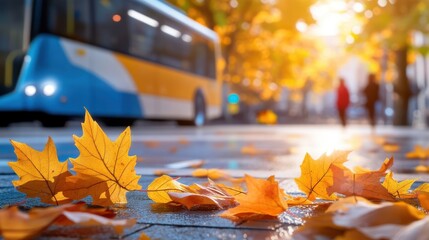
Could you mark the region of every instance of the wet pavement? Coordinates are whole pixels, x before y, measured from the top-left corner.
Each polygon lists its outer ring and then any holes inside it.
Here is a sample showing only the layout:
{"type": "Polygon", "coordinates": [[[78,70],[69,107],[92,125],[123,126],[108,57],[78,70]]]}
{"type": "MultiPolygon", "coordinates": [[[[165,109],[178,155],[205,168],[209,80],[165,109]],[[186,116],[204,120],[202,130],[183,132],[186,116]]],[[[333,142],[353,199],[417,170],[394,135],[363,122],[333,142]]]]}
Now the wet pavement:
{"type": "MultiPolygon", "coordinates": [[[[204,182],[205,180],[191,177],[192,168],[171,169],[168,164],[184,161],[204,160],[203,168],[219,168],[236,177],[242,177],[245,173],[258,177],[276,176],[288,193],[298,193],[292,179],[300,175],[300,166],[306,151],[316,158],[324,152],[329,152],[335,149],[351,150],[348,165],[377,169],[386,157],[395,157],[394,170],[396,179],[416,178],[420,181],[429,181],[428,174],[415,172],[415,166],[426,165],[426,160],[413,160],[405,158],[405,154],[413,149],[416,144],[429,147],[429,131],[410,128],[395,128],[387,126],[380,126],[374,131],[364,125],[352,126],[345,130],[333,125],[289,126],[211,126],[199,129],[191,128],[179,128],[173,125],[150,125],[140,124],[132,128],[133,145],[129,153],[138,155],[137,173],[142,175],[140,182],[144,189],[155,178],[154,171],[167,171],[172,176],[181,176],[181,182],[187,184],[204,182]]],[[[108,236],[115,238],[137,239],[143,231],[153,239],[288,239],[293,230],[303,220],[298,217],[306,212],[301,209],[291,209],[277,220],[251,221],[237,224],[217,216],[221,211],[189,211],[178,208],[173,209],[154,204],[144,192],[132,192],[127,195],[129,203],[126,208],[117,209],[119,218],[137,218],[139,223],[122,236],[115,235],[111,230],[103,228],[78,230],[71,227],[63,229],[50,228],[44,233],[43,238],[98,238],[103,239],[108,236]]],[[[78,152],[72,141],[72,134],[81,135],[79,123],[71,123],[66,129],[46,129],[30,125],[19,125],[0,130],[0,206],[18,203],[31,207],[41,205],[37,199],[27,199],[13,188],[11,181],[17,178],[6,165],[7,161],[16,160],[9,139],[24,142],[37,149],[42,150],[48,136],[52,137],[57,146],[60,161],[78,156],[78,152]]],[[[103,128],[113,139],[123,130],[120,128],[103,128]]]]}

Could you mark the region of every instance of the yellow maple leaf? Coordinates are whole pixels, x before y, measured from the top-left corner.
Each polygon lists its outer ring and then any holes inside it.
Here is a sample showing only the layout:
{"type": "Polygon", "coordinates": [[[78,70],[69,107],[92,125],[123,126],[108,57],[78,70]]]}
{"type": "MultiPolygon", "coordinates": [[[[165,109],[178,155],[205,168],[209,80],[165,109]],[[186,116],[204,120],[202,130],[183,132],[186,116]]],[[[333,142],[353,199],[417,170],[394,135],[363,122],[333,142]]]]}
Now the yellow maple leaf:
{"type": "Polygon", "coordinates": [[[429,183],[423,183],[414,190],[416,192],[425,192],[429,193],[429,183]]]}
{"type": "Polygon", "coordinates": [[[72,186],[63,193],[73,199],[79,199],[91,195],[93,199],[93,204],[105,206],[109,206],[113,204],[127,204],[126,193],[129,191],[138,190],[142,187],[137,183],[140,178],[135,172],[136,156],[129,156],[128,154],[131,144],[131,132],[129,127],[124,130],[114,142],[111,141],[98,124],[93,120],[88,111],[86,111],[84,123],[82,125],[83,133],[82,137],[73,136],[76,146],[79,150],[80,154],[76,159],[71,159],[76,176],[67,177],[67,181],[72,186]]]}
{"type": "Polygon", "coordinates": [[[11,140],[16,155],[18,159],[17,162],[8,162],[9,166],[13,169],[20,179],[12,182],[15,187],[20,191],[28,195],[26,197],[39,197],[43,203],[58,205],[72,201],[62,195],[62,191],[66,183],[66,177],[72,175],[68,172],[67,161],[61,163],[58,159],[54,141],[49,137],[45,147],[43,151],[38,151],[25,144],[11,140]]]}
{"type": "Polygon", "coordinates": [[[233,220],[243,220],[268,216],[276,217],[288,208],[288,206],[284,197],[283,190],[279,187],[279,183],[275,181],[274,176],[269,177],[267,180],[254,178],[246,174],[245,181],[248,189],[247,194],[243,194],[235,196],[235,200],[239,203],[239,205],[224,212],[219,216],[233,220]]]}
{"type": "Polygon", "coordinates": [[[423,147],[420,145],[415,145],[413,151],[407,152],[406,154],[406,158],[413,159],[425,159],[429,158],[429,146],[427,149],[423,147]]]}
{"type": "Polygon", "coordinates": [[[393,173],[389,172],[386,176],[384,181],[382,185],[386,188],[388,192],[397,198],[406,198],[410,196],[409,189],[410,189],[412,185],[416,180],[411,179],[398,182],[393,178],[393,173]]]}
{"type": "Polygon", "coordinates": [[[335,151],[329,155],[323,154],[318,160],[314,160],[309,154],[306,154],[304,159],[301,165],[301,175],[299,178],[295,178],[295,181],[298,186],[300,190],[307,194],[309,200],[314,201],[318,197],[329,200],[335,200],[336,196],[333,194],[328,194],[327,188],[333,185],[333,174],[330,166],[336,165],[342,167],[344,162],[346,162],[349,151],[335,151]]]}
{"type": "Polygon", "coordinates": [[[165,175],[162,176],[157,178],[150,183],[146,191],[147,191],[148,197],[153,201],[157,203],[167,203],[172,201],[171,197],[169,196],[168,192],[187,192],[189,191],[189,187],[177,181],[169,176],[165,175]]]}

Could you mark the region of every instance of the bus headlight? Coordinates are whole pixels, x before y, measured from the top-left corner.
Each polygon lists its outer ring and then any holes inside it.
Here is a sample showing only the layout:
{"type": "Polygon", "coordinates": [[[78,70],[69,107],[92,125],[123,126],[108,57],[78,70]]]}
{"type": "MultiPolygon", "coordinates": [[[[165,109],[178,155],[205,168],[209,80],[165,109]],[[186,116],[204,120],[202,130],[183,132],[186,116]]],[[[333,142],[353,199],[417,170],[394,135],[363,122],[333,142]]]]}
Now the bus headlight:
{"type": "Polygon", "coordinates": [[[52,96],[56,91],[56,86],[53,84],[49,83],[45,85],[44,86],[42,90],[43,94],[46,96],[52,96]]]}
{"type": "Polygon", "coordinates": [[[25,95],[29,96],[30,97],[35,95],[37,91],[36,87],[33,85],[29,85],[25,87],[24,90],[25,95]]]}

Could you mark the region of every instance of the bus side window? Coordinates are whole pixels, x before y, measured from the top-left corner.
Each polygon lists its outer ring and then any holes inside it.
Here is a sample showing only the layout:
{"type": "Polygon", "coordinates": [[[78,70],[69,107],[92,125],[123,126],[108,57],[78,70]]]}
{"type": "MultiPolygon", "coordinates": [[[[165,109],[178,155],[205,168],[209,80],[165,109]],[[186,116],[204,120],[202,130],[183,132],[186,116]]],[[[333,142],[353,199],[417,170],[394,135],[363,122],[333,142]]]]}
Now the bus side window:
{"type": "Polygon", "coordinates": [[[194,71],[195,74],[202,76],[206,76],[207,57],[207,53],[205,44],[203,41],[203,39],[199,39],[199,41],[195,43],[194,42],[193,49],[194,71]]]}
{"type": "Polygon", "coordinates": [[[216,61],[214,45],[212,42],[208,41],[207,48],[208,46],[207,67],[207,77],[212,79],[216,79],[216,61]]]}
{"type": "Polygon", "coordinates": [[[115,51],[124,52],[128,51],[127,27],[125,14],[123,10],[124,0],[95,0],[95,17],[94,30],[95,34],[94,39],[96,45],[115,51]]]}
{"type": "Polygon", "coordinates": [[[45,5],[47,9],[46,13],[45,24],[46,32],[70,38],[79,41],[88,42],[90,38],[90,22],[89,5],[89,1],[85,0],[47,0],[45,5]]]}
{"type": "Polygon", "coordinates": [[[159,60],[161,64],[175,68],[187,72],[191,71],[191,63],[190,59],[191,53],[191,45],[187,42],[183,40],[184,30],[173,21],[166,19],[163,23],[160,28],[160,37],[156,48],[159,55],[159,60]]]}
{"type": "Polygon", "coordinates": [[[157,61],[158,56],[155,51],[155,45],[157,41],[159,29],[159,17],[152,13],[144,9],[136,4],[131,3],[127,13],[129,17],[129,44],[129,53],[133,55],[147,59],[153,61],[157,61]]]}

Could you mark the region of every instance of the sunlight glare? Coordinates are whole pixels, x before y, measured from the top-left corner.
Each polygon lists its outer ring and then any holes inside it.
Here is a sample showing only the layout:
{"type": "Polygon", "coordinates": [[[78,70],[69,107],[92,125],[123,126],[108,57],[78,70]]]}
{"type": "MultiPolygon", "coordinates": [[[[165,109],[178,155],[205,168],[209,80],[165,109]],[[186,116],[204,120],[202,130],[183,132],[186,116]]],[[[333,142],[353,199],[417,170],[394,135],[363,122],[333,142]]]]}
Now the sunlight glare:
{"type": "Polygon", "coordinates": [[[322,36],[338,36],[340,33],[340,29],[342,24],[352,19],[352,14],[348,11],[348,6],[344,0],[325,0],[327,1],[320,2],[313,5],[310,10],[313,17],[316,21],[316,24],[312,26],[310,31],[315,35],[322,36]]]}

